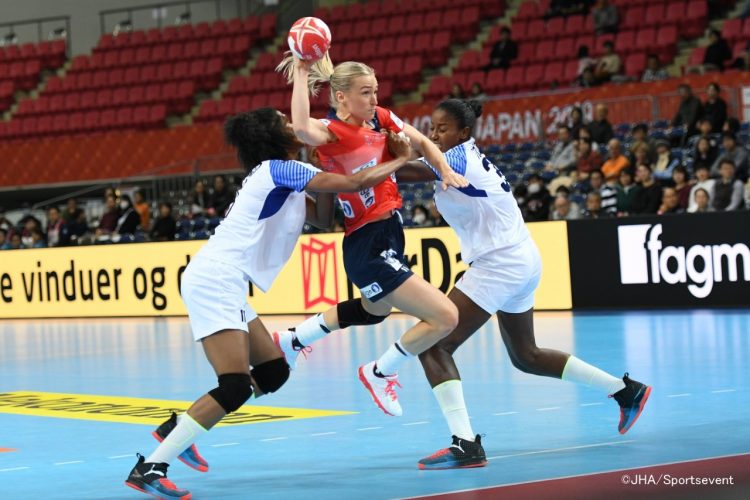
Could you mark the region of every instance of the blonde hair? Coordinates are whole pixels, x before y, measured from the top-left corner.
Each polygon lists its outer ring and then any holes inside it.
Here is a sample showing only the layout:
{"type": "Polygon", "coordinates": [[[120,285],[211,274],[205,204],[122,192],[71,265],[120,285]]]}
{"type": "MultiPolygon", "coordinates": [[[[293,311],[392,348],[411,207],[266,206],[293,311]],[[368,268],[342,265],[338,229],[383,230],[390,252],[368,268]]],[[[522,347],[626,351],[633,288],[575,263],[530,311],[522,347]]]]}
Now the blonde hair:
{"type": "MultiPolygon", "coordinates": [[[[331,107],[337,108],[336,92],[340,91],[344,92],[348,91],[354,78],[362,76],[375,76],[375,69],[363,63],[354,61],[346,61],[334,66],[327,51],[325,56],[312,65],[308,78],[308,86],[310,95],[317,96],[319,92],[321,83],[329,83],[330,87],[329,99],[331,107]]],[[[294,83],[294,66],[295,58],[289,53],[277,67],[275,71],[283,73],[289,84],[294,83]]]]}

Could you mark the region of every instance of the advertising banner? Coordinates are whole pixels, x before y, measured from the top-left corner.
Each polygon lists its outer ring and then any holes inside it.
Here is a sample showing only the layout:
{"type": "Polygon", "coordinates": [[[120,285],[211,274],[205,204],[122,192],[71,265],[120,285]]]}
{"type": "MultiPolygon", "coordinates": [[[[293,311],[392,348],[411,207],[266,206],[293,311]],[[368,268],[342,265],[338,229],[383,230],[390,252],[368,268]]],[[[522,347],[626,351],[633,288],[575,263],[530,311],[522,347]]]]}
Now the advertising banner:
{"type": "MultiPolygon", "coordinates": [[[[0,318],[164,316],[186,315],[179,291],[181,276],[190,260],[205,242],[150,243],[5,251],[0,254],[0,318]]],[[[298,314],[320,312],[340,301],[359,296],[359,291],[346,278],[341,251],[342,233],[302,236],[290,259],[267,294],[248,284],[248,301],[259,314],[298,314]]],[[[406,253],[410,268],[446,293],[468,267],[461,260],[458,239],[450,228],[408,229],[406,235],[406,253]]],[[[567,235],[565,222],[545,222],[528,225],[543,257],[544,273],[536,297],[536,307],[540,309],[570,309],[571,299],[567,235]]]]}
{"type": "Polygon", "coordinates": [[[750,211],[724,213],[688,214],[669,216],[569,222],[570,264],[574,307],[641,308],[730,306],[750,306],[750,211]]]}

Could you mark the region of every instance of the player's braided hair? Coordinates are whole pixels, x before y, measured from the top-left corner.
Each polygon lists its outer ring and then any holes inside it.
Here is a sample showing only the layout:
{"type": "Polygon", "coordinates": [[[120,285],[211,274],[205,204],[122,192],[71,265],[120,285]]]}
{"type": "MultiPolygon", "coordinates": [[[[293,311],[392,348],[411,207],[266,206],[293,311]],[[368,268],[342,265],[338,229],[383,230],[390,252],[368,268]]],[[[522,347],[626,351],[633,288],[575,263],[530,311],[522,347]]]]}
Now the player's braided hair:
{"type": "MultiPolygon", "coordinates": [[[[336,91],[345,92],[349,90],[353,79],[360,76],[375,76],[375,69],[363,63],[355,61],[346,61],[334,66],[327,51],[324,57],[312,64],[308,78],[308,86],[311,96],[318,96],[321,84],[327,83],[330,87],[329,101],[332,108],[337,108],[336,91]]],[[[277,67],[276,71],[284,74],[289,84],[293,84],[295,59],[290,53],[277,67]]]]}
{"type": "Polygon", "coordinates": [[[450,115],[456,122],[460,129],[467,128],[471,131],[473,131],[477,119],[482,113],[482,103],[477,100],[465,100],[452,98],[443,101],[437,105],[436,109],[441,109],[450,115]]]}
{"type": "Polygon", "coordinates": [[[295,149],[299,149],[300,145],[292,135],[286,129],[278,111],[272,108],[261,108],[253,111],[238,114],[227,119],[224,125],[224,136],[227,144],[236,148],[238,157],[244,168],[249,171],[265,160],[274,159],[286,160],[295,149]]]}

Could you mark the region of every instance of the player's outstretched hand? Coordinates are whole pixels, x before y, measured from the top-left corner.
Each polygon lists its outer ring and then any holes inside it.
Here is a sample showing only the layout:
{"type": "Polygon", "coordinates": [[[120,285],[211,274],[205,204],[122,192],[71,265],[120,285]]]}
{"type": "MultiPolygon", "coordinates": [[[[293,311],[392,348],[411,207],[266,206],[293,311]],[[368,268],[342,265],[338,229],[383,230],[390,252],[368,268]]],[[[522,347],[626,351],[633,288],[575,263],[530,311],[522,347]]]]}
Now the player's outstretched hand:
{"type": "Polygon", "coordinates": [[[467,187],[469,184],[468,180],[463,176],[451,170],[446,175],[442,175],[442,189],[446,190],[450,187],[460,188],[467,187]]]}
{"type": "Polygon", "coordinates": [[[410,142],[406,136],[401,134],[396,134],[391,131],[387,131],[388,141],[388,147],[391,154],[394,158],[407,158],[410,156],[411,152],[410,142]]]}

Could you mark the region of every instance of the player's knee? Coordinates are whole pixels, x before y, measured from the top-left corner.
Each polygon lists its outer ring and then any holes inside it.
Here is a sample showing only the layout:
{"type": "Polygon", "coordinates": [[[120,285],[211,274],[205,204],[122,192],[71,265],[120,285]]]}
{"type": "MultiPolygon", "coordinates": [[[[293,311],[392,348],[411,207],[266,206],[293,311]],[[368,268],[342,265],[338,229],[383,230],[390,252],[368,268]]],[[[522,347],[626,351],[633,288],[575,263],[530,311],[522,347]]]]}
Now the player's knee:
{"type": "Polygon", "coordinates": [[[368,312],[363,306],[361,299],[353,299],[337,304],[337,315],[340,328],[346,328],[353,325],[372,325],[380,323],[385,320],[390,313],[390,309],[381,311],[384,315],[379,315],[368,312]]]}
{"type": "Polygon", "coordinates": [[[245,373],[239,374],[223,374],[218,377],[219,386],[208,392],[227,413],[235,412],[253,395],[253,391],[250,374],[245,373]]]}
{"type": "Polygon", "coordinates": [[[519,349],[511,356],[511,361],[516,368],[524,372],[532,374],[536,373],[541,351],[535,346],[519,349]]]}
{"type": "Polygon", "coordinates": [[[265,394],[273,393],[283,386],[289,377],[290,371],[287,362],[282,358],[276,358],[253,367],[251,374],[257,385],[265,394]]]}
{"type": "Polygon", "coordinates": [[[442,304],[435,318],[435,325],[440,337],[443,338],[447,336],[458,326],[459,318],[459,314],[455,305],[451,302],[447,300],[447,304],[442,304]]]}

